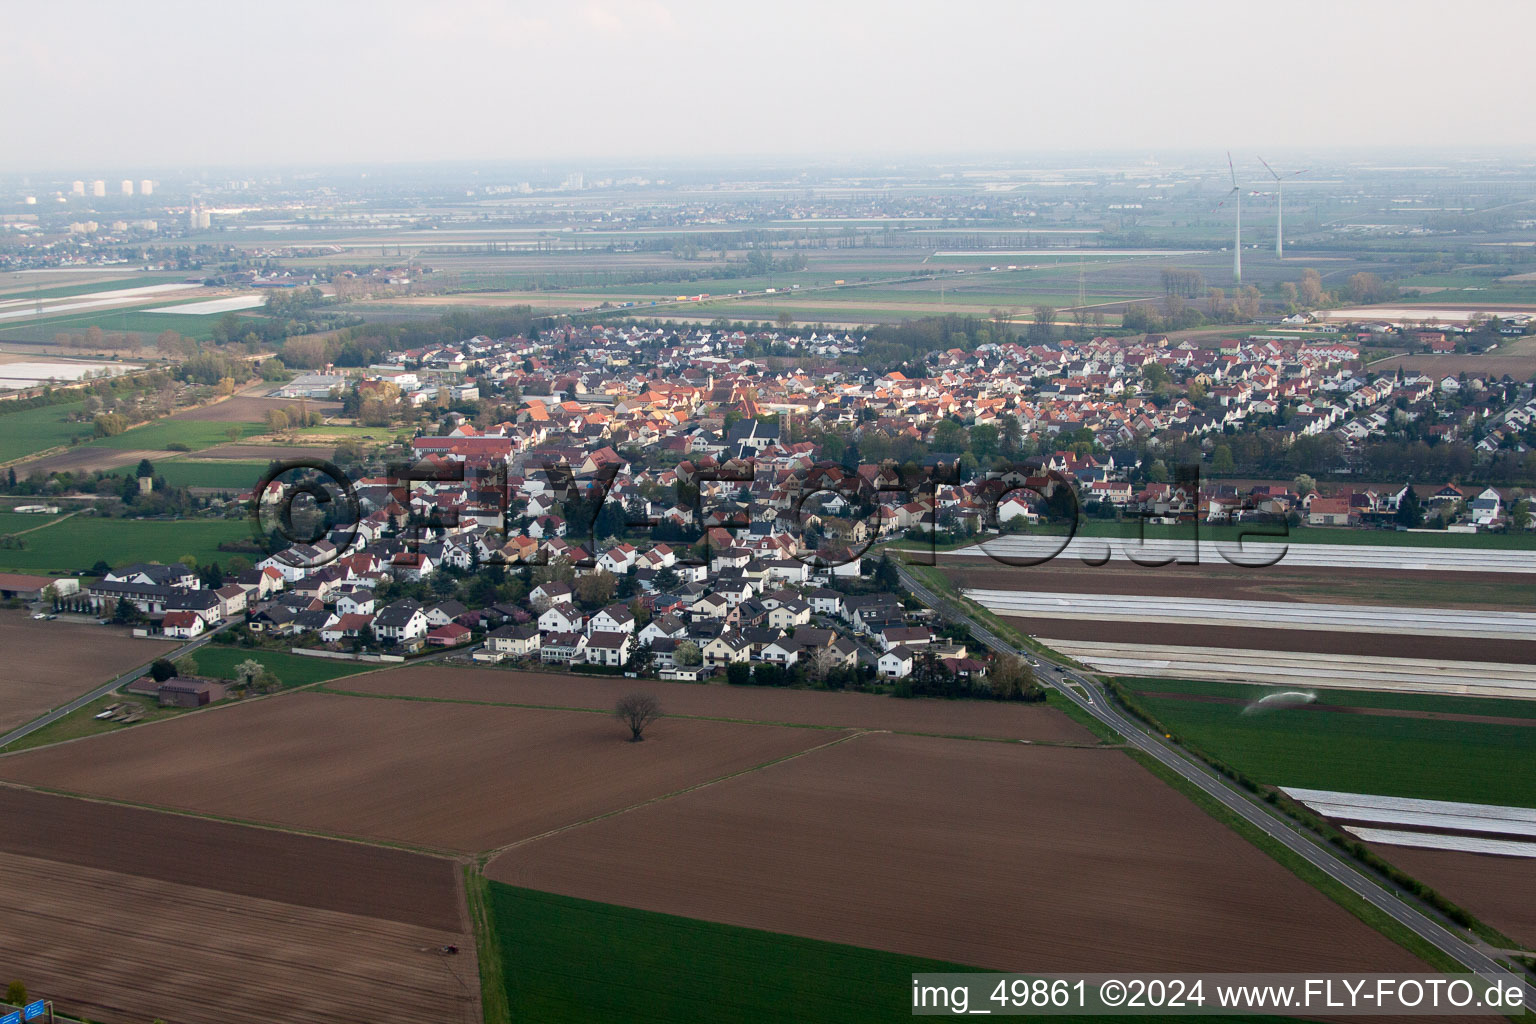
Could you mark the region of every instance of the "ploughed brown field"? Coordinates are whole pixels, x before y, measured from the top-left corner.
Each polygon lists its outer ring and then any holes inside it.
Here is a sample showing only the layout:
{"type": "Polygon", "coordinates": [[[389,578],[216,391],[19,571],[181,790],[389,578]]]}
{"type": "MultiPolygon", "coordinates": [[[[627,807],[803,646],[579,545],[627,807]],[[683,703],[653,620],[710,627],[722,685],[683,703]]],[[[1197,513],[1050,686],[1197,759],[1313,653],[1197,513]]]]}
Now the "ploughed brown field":
{"type": "Polygon", "coordinates": [[[351,1024],[357,1021],[406,1020],[464,1024],[480,1020],[476,958],[452,862],[408,853],[0,788],[0,886],[0,963],[64,1013],[100,1021],[213,1021],[260,1024],[279,1019],[351,1024]],[[447,944],[460,947],[456,957],[437,952],[447,944]]]}
{"type": "Polygon", "coordinates": [[[34,473],[46,475],[58,472],[87,473],[135,464],[145,458],[156,461],[179,454],[168,450],[130,450],[82,446],[16,464],[18,475],[24,477],[34,473]]]}
{"type": "MultiPolygon", "coordinates": [[[[334,456],[335,446],[311,446],[268,444],[250,444],[235,443],[216,446],[196,453],[198,459],[266,460],[293,458],[315,458],[329,460],[334,456]]],[[[382,430],[380,437],[385,436],[382,430]]]]}
{"type": "Polygon", "coordinates": [[[128,630],[81,623],[31,620],[24,612],[0,612],[0,648],[7,666],[0,673],[0,733],[11,730],[119,675],[151,661],[175,647],[176,643],[133,638],[128,630]]]}
{"type": "Polygon", "coordinates": [[[1444,896],[1529,949],[1536,948],[1536,859],[1492,856],[1466,852],[1414,848],[1373,844],[1372,848],[1377,854],[1438,891],[1444,896]]]}
{"type": "MultiPolygon", "coordinates": [[[[1047,705],[933,700],[903,700],[882,695],[647,681],[642,688],[658,697],[665,713],[750,721],[1057,742],[1095,743],[1094,735],[1047,705]]],[[[335,688],[369,693],[543,706],[611,709],[618,698],[637,688],[635,681],[529,671],[460,668],[426,665],[368,674],[334,682],[335,688]]]]}
{"type": "Polygon", "coordinates": [[[510,849],[491,861],[487,874],[504,882],[594,900],[1004,970],[1412,971],[1425,966],[1281,867],[1119,752],[866,733],[788,762],[510,849]],[[614,871],[615,851],[622,851],[623,871],[614,871]]]}
{"type": "Polygon", "coordinates": [[[652,725],[642,743],[628,743],[625,728],[608,714],[453,704],[298,692],[0,759],[0,778],[61,790],[322,832],[459,852],[480,852],[742,770],[833,740],[836,732],[668,718],[652,725]]]}
{"type": "MultiPolygon", "coordinates": [[[[309,410],[326,415],[334,415],[341,410],[341,402],[289,399],[279,399],[242,395],[237,395],[221,401],[179,411],[171,415],[168,419],[213,422],[262,422],[268,410],[305,407],[309,410]]],[[[268,391],[276,385],[268,385],[268,391]]]]}
{"type": "Polygon", "coordinates": [[[1384,657],[1437,659],[1518,664],[1536,663],[1536,641],[1489,638],[1433,636],[1179,623],[1082,620],[1008,615],[999,616],[1025,633],[1047,639],[1195,646],[1384,657]]]}

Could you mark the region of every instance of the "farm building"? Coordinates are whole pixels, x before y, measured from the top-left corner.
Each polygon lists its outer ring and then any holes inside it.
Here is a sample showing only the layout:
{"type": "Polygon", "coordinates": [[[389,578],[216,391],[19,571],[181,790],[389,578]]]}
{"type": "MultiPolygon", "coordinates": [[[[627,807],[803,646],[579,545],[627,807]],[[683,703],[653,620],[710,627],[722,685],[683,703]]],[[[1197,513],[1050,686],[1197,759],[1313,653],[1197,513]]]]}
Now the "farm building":
{"type": "Polygon", "coordinates": [[[77,593],[79,589],[79,581],[72,578],[61,578],[9,573],[0,573],[0,599],[18,599],[30,601],[42,600],[49,587],[53,588],[53,593],[61,597],[77,593]]]}
{"type": "Polygon", "coordinates": [[[216,680],[197,677],[174,677],[159,685],[156,691],[160,706],[190,708],[200,707],[223,699],[227,693],[225,684],[216,680]]]}

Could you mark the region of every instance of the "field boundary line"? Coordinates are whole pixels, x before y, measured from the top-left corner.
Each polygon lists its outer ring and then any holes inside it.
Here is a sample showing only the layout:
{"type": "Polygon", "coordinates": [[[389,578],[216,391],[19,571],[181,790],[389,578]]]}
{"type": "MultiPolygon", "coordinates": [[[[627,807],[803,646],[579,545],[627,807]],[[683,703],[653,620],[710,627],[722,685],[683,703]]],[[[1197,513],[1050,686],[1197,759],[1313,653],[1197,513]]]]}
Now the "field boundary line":
{"type": "Polygon", "coordinates": [[[489,883],[478,862],[464,865],[462,869],[463,888],[470,928],[476,947],[481,995],[481,1010],[484,1024],[511,1024],[511,1015],[499,938],[489,905],[489,883]]]}
{"type": "Polygon", "coordinates": [[[651,805],[682,796],[835,746],[869,735],[888,733],[888,730],[858,730],[821,744],[765,761],[749,767],[649,798],[645,800],[525,837],[492,849],[481,855],[482,860],[488,862],[514,849],[603,820],[625,814],[651,805]]]}

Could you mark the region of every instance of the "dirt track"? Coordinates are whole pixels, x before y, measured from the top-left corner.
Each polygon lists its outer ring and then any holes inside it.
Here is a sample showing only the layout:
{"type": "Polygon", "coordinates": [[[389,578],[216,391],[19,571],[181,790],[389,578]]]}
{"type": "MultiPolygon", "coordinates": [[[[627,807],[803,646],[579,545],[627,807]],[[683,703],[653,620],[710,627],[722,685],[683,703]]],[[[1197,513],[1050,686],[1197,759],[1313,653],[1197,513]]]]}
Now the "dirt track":
{"type": "Polygon", "coordinates": [[[627,743],[625,729],[608,714],[501,708],[303,693],[294,693],[0,759],[0,777],[32,785],[317,831],[461,852],[479,852],[828,742],[837,734],[821,730],[667,719],[652,726],[642,744],[627,743]]]}
{"type": "Polygon", "coordinates": [[[1536,949],[1536,859],[1491,856],[1454,851],[1409,848],[1396,846],[1372,845],[1374,851],[1510,937],[1525,944],[1525,949],[1536,949]]]}
{"type": "Polygon", "coordinates": [[[491,863],[488,874],[507,883],[630,906],[999,969],[1042,971],[1103,970],[1119,964],[1140,970],[1409,971],[1424,967],[1115,751],[1052,748],[870,733],[792,761],[510,850],[491,863]],[[625,871],[613,871],[615,851],[621,851],[625,871]]]}
{"type": "MultiPolygon", "coordinates": [[[[1094,737],[1066,716],[1047,706],[966,701],[904,700],[869,694],[820,692],[770,688],[647,682],[644,689],[657,695],[667,713],[774,723],[789,723],[994,738],[1093,743],[1094,737]]],[[[335,682],[335,688],[373,693],[552,706],[610,709],[619,697],[635,688],[634,681],[536,672],[422,666],[369,674],[335,682]]]]}
{"type": "MultiPolygon", "coordinates": [[[[128,670],[151,661],[175,647],[175,643],[134,638],[123,628],[57,621],[34,621],[21,612],[0,612],[0,648],[5,660],[5,670],[0,672],[0,734],[19,726],[128,670]]],[[[69,524],[54,528],[67,529],[69,524]]]]}

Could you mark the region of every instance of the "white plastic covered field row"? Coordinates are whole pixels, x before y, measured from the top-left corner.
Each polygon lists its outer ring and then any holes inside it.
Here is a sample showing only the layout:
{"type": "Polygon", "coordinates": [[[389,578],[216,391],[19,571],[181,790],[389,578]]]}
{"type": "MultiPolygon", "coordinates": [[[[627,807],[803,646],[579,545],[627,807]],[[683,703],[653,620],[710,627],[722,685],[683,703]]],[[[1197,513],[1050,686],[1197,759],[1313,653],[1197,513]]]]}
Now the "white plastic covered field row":
{"type": "Polygon", "coordinates": [[[1200,565],[1237,565],[1260,569],[1272,564],[1284,568],[1310,567],[1362,569],[1520,573],[1536,573],[1536,550],[1508,550],[1392,545],[1302,544],[1250,537],[1240,544],[1235,541],[1156,539],[1074,537],[1063,549],[1061,537],[1018,535],[993,537],[980,544],[956,550],[953,554],[981,558],[1050,559],[1052,563],[1124,561],[1153,565],[1169,559],[1191,559],[1197,551],[1200,565]]]}
{"type": "Polygon", "coordinates": [[[1355,656],[1281,651],[1141,644],[1051,639],[1050,647],[1097,670],[1112,675],[1190,679],[1282,686],[1292,688],[1318,687],[1536,699],[1536,665],[1355,656]]]}
{"type": "Polygon", "coordinates": [[[1281,786],[1283,792],[1327,818],[1346,823],[1345,830],[1365,841],[1393,845],[1536,858],[1536,810],[1531,808],[1350,793],[1281,786]]]}
{"type": "Polygon", "coordinates": [[[1144,595],[1104,595],[969,589],[963,593],[997,614],[1081,620],[1135,621],[1421,635],[1517,639],[1536,639],[1536,614],[1524,612],[1478,611],[1461,609],[1213,599],[1144,595]]]}

